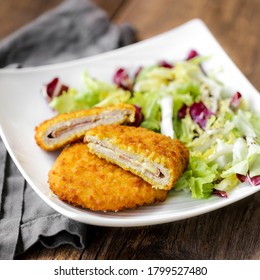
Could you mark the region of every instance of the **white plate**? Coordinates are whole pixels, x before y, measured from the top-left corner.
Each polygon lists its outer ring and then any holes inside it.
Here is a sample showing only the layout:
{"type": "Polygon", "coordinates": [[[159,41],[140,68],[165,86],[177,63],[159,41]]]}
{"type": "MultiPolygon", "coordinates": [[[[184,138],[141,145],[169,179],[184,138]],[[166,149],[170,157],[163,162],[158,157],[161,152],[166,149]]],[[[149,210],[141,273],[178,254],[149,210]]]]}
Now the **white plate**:
{"type": "Polygon", "coordinates": [[[260,100],[259,94],[234,64],[220,46],[201,20],[196,19],[163,34],[136,44],[103,54],[71,62],[41,67],[12,70],[0,70],[0,131],[4,142],[15,163],[24,177],[40,197],[48,204],[63,215],[78,221],[89,224],[108,226],[139,226],[157,224],[175,221],[202,214],[228,205],[244,198],[260,190],[260,186],[254,187],[242,184],[225,199],[214,196],[207,200],[193,200],[190,195],[183,192],[175,193],[164,202],[157,205],[114,213],[98,213],[74,207],[62,202],[55,196],[50,194],[47,182],[47,175],[57,155],[56,153],[47,153],[43,151],[34,143],[34,127],[54,114],[48,107],[40,92],[41,85],[57,76],[71,86],[78,87],[81,83],[80,76],[86,68],[91,75],[105,81],[110,81],[115,69],[122,66],[134,69],[141,65],[152,64],[162,59],[177,60],[183,59],[190,49],[197,49],[200,54],[207,55],[211,54],[212,58],[206,65],[207,69],[212,68],[223,68],[223,72],[220,78],[231,87],[234,91],[239,90],[248,100],[252,104],[252,108],[256,110],[260,100]]]}

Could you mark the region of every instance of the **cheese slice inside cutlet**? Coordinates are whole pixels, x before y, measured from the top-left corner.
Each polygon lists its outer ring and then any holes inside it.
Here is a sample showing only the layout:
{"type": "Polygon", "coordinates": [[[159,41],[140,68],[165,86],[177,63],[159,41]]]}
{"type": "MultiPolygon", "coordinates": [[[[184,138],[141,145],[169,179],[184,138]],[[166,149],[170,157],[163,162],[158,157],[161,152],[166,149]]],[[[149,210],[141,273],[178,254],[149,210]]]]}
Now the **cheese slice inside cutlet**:
{"type": "Polygon", "coordinates": [[[89,152],[87,145],[82,142],[78,142],[66,147],[60,154],[49,172],[48,179],[50,188],[60,199],[73,205],[96,211],[117,211],[155,203],[165,201],[168,191],[153,189],[150,184],[130,172],[128,172],[119,167],[100,158],[89,152]]]}
{"type": "Polygon", "coordinates": [[[83,138],[87,130],[91,128],[101,124],[105,125],[110,124],[119,124],[130,123],[134,122],[135,118],[135,108],[133,105],[121,104],[117,104],[104,107],[96,107],[86,110],[82,110],[69,113],[60,114],[50,119],[45,121],[39,125],[36,129],[35,134],[35,139],[38,145],[43,149],[47,151],[51,151],[56,150],[65,146],[70,143],[74,142],[83,138]]]}
{"type": "Polygon", "coordinates": [[[104,159],[119,166],[125,170],[130,171],[139,176],[150,184],[155,188],[169,190],[171,189],[187,167],[189,159],[189,154],[188,150],[180,141],[152,131],[144,128],[115,125],[110,125],[106,126],[99,126],[89,130],[84,139],[91,152],[104,159]]]}

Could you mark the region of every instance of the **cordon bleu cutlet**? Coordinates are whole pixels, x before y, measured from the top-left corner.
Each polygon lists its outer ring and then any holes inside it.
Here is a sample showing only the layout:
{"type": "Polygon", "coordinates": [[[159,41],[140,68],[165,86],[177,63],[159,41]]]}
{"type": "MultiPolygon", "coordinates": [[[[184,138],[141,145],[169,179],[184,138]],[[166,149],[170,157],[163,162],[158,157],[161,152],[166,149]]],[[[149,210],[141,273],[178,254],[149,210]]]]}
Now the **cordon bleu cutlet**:
{"type": "Polygon", "coordinates": [[[60,199],[73,205],[96,211],[118,211],[123,209],[134,208],[140,206],[153,204],[153,203],[165,201],[167,195],[167,191],[153,189],[150,184],[130,172],[128,172],[119,167],[100,158],[89,152],[87,145],[82,142],[78,142],[66,147],[57,158],[49,173],[48,180],[50,188],[60,199]]]}
{"type": "Polygon", "coordinates": [[[105,125],[110,124],[116,124],[133,123],[135,119],[135,106],[128,104],[117,104],[104,107],[94,107],[90,109],[85,110],[81,110],[69,113],[60,114],[50,119],[45,121],[35,128],[35,139],[37,144],[43,149],[47,151],[51,151],[56,150],[65,146],[70,143],[74,142],[83,138],[87,130],[98,125],[103,124],[105,125]]]}
{"type": "Polygon", "coordinates": [[[182,174],[188,165],[189,157],[188,149],[178,140],[166,136],[141,127],[135,127],[115,125],[102,126],[102,125],[91,129],[87,132],[84,139],[91,152],[104,159],[119,166],[125,170],[130,171],[139,176],[150,184],[155,188],[169,190],[173,188],[174,184],[182,174]]]}

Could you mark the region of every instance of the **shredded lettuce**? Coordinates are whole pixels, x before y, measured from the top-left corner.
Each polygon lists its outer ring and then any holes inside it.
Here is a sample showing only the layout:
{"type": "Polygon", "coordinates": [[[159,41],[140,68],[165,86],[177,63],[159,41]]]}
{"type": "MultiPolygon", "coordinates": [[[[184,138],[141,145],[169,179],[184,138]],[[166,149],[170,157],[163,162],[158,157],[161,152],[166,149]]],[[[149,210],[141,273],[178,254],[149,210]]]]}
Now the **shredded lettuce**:
{"type": "MultiPolygon", "coordinates": [[[[231,107],[232,93],[228,92],[224,85],[216,79],[215,75],[206,75],[201,69],[200,64],[206,58],[197,57],[188,61],[177,63],[171,69],[153,66],[143,69],[134,88],[139,90],[138,96],[151,97],[153,101],[160,103],[161,109],[156,111],[157,115],[161,114],[160,132],[164,134],[170,133],[185,143],[190,150],[190,162],[187,170],[178,181],[174,187],[175,190],[189,190],[194,198],[208,198],[214,189],[229,192],[237,185],[239,181],[236,174],[248,175],[252,177],[260,175],[259,143],[257,143],[260,135],[260,118],[251,112],[243,98],[238,103],[236,108],[231,107]],[[172,111],[168,110],[167,105],[163,101],[168,96],[172,96],[172,111]],[[186,115],[180,119],[178,113],[185,105],[187,109],[186,115]],[[165,111],[172,114],[172,121],[169,121],[169,116],[164,116],[165,111]],[[248,138],[255,140],[254,144],[249,144],[248,138]],[[197,115],[192,115],[190,110],[195,110],[197,115]],[[161,99],[155,98],[154,93],[161,99]]],[[[145,100],[138,105],[144,106],[152,101],[145,100]]]]}
{"type": "Polygon", "coordinates": [[[83,90],[78,90],[70,88],[67,93],[66,91],[60,96],[53,98],[49,106],[58,112],[58,113],[62,113],[74,111],[82,109],[86,109],[90,108],[94,106],[104,106],[119,103],[127,103],[131,96],[130,92],[117,87],[111,84],[102,82],[93,78],[85,71],[82,76],[83,86],[84,86],[83,90]]]}
{"type": "Polygon", "coordinates": [[[172,118],[173,118],[173,97],[169,95],[165,96],[164,96],[159,102],[161,109],[162,114],[160,126],[161,133],[172,138],[176,137],[174,135],[174,134],[172,118]]]}
{"type": "Polygon", "coordinates": [[[68,91],[63,93],[62,95],[58,97],[54,97],[50,103],[49,102],[50,107],[57,111],[58,113],[62,113],[69,112],[79,109],[85,109],[90,108],[84,104],[80,104],[82,103],[76,99],[77,93],[78,92],[74,89],[70,88],[69,89],[68,91]]]}
{"type": "Polygon", "coordinates": [[[240,174],[246,176],[248,173],[250,177],[258,176],[260,173],[260,145],[256,143],[256,141],[251,137],[246,137],[246,141],[244,138],[238,138],[235,143],[233,147],[233,158],[232,165],[230,168],[223,172],[222,177],[226,178],[226,177],[231,175],[234,174],[240,174]]]}
{"type": "Polygon", "coordinates": [[[160,131],[160,108],[159,101],[160,97],[157,92],[146,92],[148,93],[135,92],[134,96],[129,100],[129,104],[134,104],[139,106],[142,108],[142,112],[144,116],[144,120],[141,124],[142,127],[155,131],[160,131]]]}

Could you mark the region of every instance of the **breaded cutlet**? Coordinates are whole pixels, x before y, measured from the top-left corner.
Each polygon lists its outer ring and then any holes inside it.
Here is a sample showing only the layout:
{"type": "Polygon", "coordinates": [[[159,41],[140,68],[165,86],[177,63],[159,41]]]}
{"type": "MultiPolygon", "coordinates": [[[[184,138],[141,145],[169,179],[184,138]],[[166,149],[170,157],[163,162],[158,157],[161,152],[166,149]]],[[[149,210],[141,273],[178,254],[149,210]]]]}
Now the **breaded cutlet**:
{"type": "Polygon", "coordinates": [[[99,158],[90,152],[86,144],[79,142],[66,147],[57,158],[53,166],[49,172],[48,182],[51,190],[55,194],[63,201],[67,202],[73,205],[96,211],[118,211],[124,209],[133,208],[144,205],[149,205],[157,202],[161,202],[165,200],[167,196],[167,191],[163,190],[157,190],[151,187],[151,185],[132,173],[124,170],[116,165],[99,158]]]}
{"type": "Polygon", "coordinates": [[[86,134],[84,140],[87,144],[91,152],[104,159],[119,166],[125,170],[130,171],[139,176],[150,184],[155,188],[169,190],[173,187],[175,183],[182,174],[188,165],[189,157],[188,149],[180,141],[141,127],[134,127],[115,125],[101,126],[103,125],[90,129],[86,134]]]}
{"type": "Polygon", "coordinates": [[[87,130],[98,125],[103,124],[117,124],[130,123],[134,122],[135,118],[135,106],[128,104],[117,104],[108,106],[104,107],[94,107],[90,109],[75,111],[76,112],[66,113],[60,114],[50,119],[45,121],[35,128],[35,139],[37,144],[43,149],[47,151],[51,151],[56,150],[65,146],[70,143],[74,142],[83,138],[87,130]]]}

